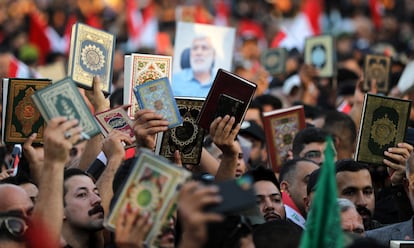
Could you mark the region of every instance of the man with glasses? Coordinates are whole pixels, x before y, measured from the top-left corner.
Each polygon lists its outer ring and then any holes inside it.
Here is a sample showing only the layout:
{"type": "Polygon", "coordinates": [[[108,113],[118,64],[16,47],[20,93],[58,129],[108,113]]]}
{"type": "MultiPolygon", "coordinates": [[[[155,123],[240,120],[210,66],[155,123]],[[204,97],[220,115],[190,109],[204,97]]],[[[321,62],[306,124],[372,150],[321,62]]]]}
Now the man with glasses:
{"type": "MultiPolygon", "coordinates": [[[[292,152],[293,158],[297,159],[299,158],[303,158],[314,161],[317,165],[322,165],[324,161],[324,153],[326,146],[326,136],[329,134],[319,128],[313,127],[307,127],[296,134],[293,141],[292,148],[292,152]]],[[[336,155],[335,158],[336,161],[336,155]]]]}

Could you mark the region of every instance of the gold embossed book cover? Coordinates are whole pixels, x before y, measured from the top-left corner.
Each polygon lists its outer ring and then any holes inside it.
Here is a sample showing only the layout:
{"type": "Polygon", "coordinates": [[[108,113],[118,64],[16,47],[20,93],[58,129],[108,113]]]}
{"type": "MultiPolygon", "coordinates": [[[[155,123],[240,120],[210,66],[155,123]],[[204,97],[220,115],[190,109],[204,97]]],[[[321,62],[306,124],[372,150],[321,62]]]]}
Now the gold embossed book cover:
{"type": "Polygon", "coordinates": [[[407,128],[411,106],[411,101],[397,98],[394,98],[371,94],[365,94],[359,133],[358,134],[356,151],[354,157],[355,161],[372,164],[382,164],[384,157],[384,151],[391,147],[396,147],[398,143],[403,142],[407,128]]]}
{"type": "Polygon", "coordinates": [[[185,164],[199,165],[205,132],[206,131],[197,125],[196,120],[200,112],[205,98],[189,97],[175,97],[176,103],[183,121],[182,125],[168,130],[157,135],[157,141],[155,153],[167,158],[171,161],[174,161],[174,154],[175,150],[179,150],[181,155],[182,163],[185,164]]]}
{"type": "Polygon", "coordinates": [[[128,111],[129,116],[133,117],[136,110],[139,109],[139,106],[133,92],[134,87],[145,83],[154,80],[165,77],[169,78],[171,83],[172,60],[172,56],[167,56],[147,54],[137,54],[133,53],[133,54],[125,56],[124,73],[124,104],[132,104],[128,111]]]}
{"type": "Polygon", "coordinates": [[[9,78],[3,80],[3,131],[3,141],[6,143],[23,143],[33,133],[37,133],[37,136],[33,143],[41,143],[43,140],[43,132],[45,128],[45,122],[40,113],[37,109],[31,97],[36,91],[46,87],[51,84],[51,80],[47,79],[31,79],[9,78]]]}
{"type": "Polygon", "coordinates": [[[387,56],[379,55],[367,54],[364,59],[364,79],[363,88],[366,92],[370,90],[370,85],[372,80],[375,80],[377,88],[377,92],[387,94],[390,88],[389,82],[389,78],[391,62],[391,58],[387,56]]]}
{"type": "Polygon", "coordinates": [[[183,183],[191,176],[191,173],[183,168],[179,167],[160,156],[155,155],[151,152],[140,148],[137,157],[133,163],[131,171],[124,185],[115,194],[115,203],[108,216],[105,220],[104,225],[111,230],[115,230],[117,219],[122,212],[126,210],[139,209],[140,213],[149,213],[153,223],[152,227],[147,236],[146,243],[149,247],[159,247],[159,240],[157,236],[166,220],[170,217],[175,208],[178,194],[177,189],[183,183]]]}
{"type": "Polygon", "coordinates": [[[67,77],[63,79],[35,92],[31,97],[45,120],[48,121],[53,118],[59,116],[65,116],[69,119],[75,119],[79,120],[79,124],[83,129],[83,131],[91,137],[96,135],[101,132],[99,125],[92,114],[78,88],[71,78],[67,77]]]}
{"type": "Polygon", "coordinates": [[[68,65],[68,76],[81,87],[88,89],[92,89],[92,81],[94,76],[99,76],[101,81],[102,91],[107,94],[111,94],[112,74],[112,70],[114,57],[115,41],[115,36],[112,34],[89,26],[81,23],[75,23],[72,27],[72,30],[68,65]]]}
{"type": "Polygon", "coordinates": [[[304,109],[303,105],[298,105],[287,108],[275,110],[263,113],[263,122],[267,146],[269,156],[273,171],[279,172],[281,167],[289,152],[292,148],[293,140],[296,134],[306,126],[305,119],[304,109]]]}

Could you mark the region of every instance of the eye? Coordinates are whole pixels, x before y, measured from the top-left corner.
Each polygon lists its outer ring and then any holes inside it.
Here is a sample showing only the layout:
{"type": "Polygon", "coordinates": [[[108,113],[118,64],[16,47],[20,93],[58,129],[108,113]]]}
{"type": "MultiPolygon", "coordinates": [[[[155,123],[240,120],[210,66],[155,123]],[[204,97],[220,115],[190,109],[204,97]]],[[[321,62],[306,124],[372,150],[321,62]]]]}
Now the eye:
{"type": "Polygon", "coordinates": [[[81,192],[77,194],[77,197],[80,198],[84,198],[88,195],[87,194],[86,192],[81,192]]]}
{"type": "Polygon", "coordinates": [[[355,195],[355,190],[345,190],[341,193],[346,196],[351,196],[355,195]]]}
{"type": "Polygon", "coordinates": [[[365,189],[363,193],[366,195],[372,195],[373,193],[373,189],[371,188],[367,188],[369,189],[365,189]]]}

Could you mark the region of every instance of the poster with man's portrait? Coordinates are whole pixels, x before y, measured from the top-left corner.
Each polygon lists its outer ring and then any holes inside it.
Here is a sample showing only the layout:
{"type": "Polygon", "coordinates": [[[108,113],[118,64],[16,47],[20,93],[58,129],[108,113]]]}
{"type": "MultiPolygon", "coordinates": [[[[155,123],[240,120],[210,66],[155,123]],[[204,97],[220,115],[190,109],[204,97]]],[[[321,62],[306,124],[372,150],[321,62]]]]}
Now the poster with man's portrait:
{"type": "Polygon", "coordinates": [[[235,29],[233,28],[210,25],[181,22],[177,23],[174,49],[172,87],[174,96],[183,96],[206,97],[214,79],[218,69],[221,68],[230,71],[232,63],[235,38],[235,29]]]}

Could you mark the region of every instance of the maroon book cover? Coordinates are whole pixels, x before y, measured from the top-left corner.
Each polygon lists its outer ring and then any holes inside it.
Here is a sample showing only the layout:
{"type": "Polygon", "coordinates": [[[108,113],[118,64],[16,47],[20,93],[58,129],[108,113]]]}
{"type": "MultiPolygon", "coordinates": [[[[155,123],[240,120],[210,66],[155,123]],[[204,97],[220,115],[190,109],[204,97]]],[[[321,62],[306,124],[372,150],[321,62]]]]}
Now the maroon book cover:
{"type": "Polygon", "coordinates": [[[304,109],[303,105],[299,105],[288,108],[280,109],[263,113],[263,121],[265,133],[268,152],[273,171],[278,173],[282,164],[288,155],[288,151],[292,149],[293,140],[298,131],[306,127],[304,109]]]}
{"type": "Polygon", "coordinates": [[[257,87],[257,85],[245,79],[223,69],[219,69],[214,80],[211,88],[207,96],[197,120],[197,124],[204,129],[209,130],[210,125],[215,118],[219,116],[223,117],[227,114],[236,118],[236,124],[241,123],[244,118],[248,107],[253,97],[257,87]]]}

